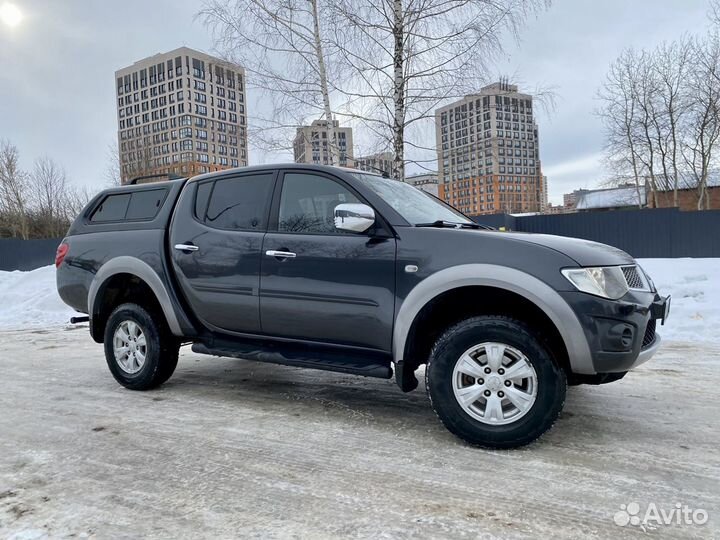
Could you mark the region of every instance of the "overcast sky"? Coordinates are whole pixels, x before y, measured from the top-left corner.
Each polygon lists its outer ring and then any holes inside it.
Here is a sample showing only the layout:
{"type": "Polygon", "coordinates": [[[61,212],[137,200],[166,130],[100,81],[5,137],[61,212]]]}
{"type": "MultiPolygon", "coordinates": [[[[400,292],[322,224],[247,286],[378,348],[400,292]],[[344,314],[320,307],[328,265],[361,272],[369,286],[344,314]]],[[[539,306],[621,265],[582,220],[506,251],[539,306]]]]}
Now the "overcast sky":
{"type": "MultiPolygon", "coordinates": [[[[109,1],[87,0],[11,0],[25,14],[21,24],[11,29],[0,23],[0,138],[8,138],[20,149],[23,167],[30,168],[35,158],[46,154],[62,164],[74,183],[89,185],[103,183],[108,161],[108,148],[116,139],[114,71],[144,57],[184,45],[211,53],[211,38],[199,21],[193,21],[200,0],[137,0],[109,1]]],[[[509,41],[506,58],[498,63],[497,73],[518,81],[523,89],[553,86],[557,96],[556,110],[549,114],[539,113],[540,153],[544,173],[548,176],[551,201],[559,204],[563,193],[582,187],[597,187],[606,177],[602,169],[603,141],[602,127],[593,113],[598,105],[595,96],[610,63],[627,46],[648,47],[677,38],[684,33],[706,32],[708,0],[555,0],[552,8],[527,24],[520,45],[509,41]]],[[[250,164],[269,158],[250,148],[250,164]]],[[[249,113],[252,118],[252,106],[261,96],[248,96],[249,113]]],[[[289,153],[283,160],[293,160],[289,153]]]]}

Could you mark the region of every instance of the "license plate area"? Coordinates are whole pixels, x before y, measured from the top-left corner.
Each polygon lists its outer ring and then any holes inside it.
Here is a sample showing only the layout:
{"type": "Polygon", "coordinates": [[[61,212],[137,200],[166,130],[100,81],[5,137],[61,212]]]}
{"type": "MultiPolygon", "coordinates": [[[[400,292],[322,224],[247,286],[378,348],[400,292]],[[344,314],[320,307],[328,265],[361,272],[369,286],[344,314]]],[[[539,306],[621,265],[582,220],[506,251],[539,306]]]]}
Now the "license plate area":
{"type": "Polygon", "coordinates": [[[671,300],[671,296],[668,296],[655,301],[651,306],[651,317],[654,319],[660,319],[662,326],[669,316],[670,312],[671,300]]]}

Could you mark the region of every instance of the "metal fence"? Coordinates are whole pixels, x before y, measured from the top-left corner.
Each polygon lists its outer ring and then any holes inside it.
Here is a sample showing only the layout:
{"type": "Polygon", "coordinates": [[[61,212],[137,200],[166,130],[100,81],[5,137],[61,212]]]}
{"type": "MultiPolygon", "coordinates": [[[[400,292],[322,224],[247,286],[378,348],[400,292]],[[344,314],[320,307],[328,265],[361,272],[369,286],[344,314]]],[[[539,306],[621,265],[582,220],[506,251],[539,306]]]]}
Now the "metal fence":
{"type": "MultiPolygon", "coordinates": [[[[552,215],[518,216],[500,214],[477,216],[473,218],[476,222],[515,231],[552,234],[587,239],[615,246],[637,257],[720,257],[720,210],[682,212],[673,208],[579,213],[552,215]]],[[[53,263],[56,249],[61,238],[32,240],[0,239],[0,270],[30,270],[53,263]]]]}
{"type": "Polygon", "coordinates": [[[55,254],[56,250],[62,239],[58,238],[56,239],[35,239],[31,240],[11,239],[0,239],[0,270],[4,271],[23,270],[31,270],[54,263],[55,254]]]}
{"type": "Polygon", "coordinates": [[[591,240],[615,246],[636,257],[720,257],[720,210],[682,212],[675,208],[576,213],[553,215],[513,216],[505,214],[484,215],[473,218],[476,222],[508,230],[559,235],[591,240]]]}

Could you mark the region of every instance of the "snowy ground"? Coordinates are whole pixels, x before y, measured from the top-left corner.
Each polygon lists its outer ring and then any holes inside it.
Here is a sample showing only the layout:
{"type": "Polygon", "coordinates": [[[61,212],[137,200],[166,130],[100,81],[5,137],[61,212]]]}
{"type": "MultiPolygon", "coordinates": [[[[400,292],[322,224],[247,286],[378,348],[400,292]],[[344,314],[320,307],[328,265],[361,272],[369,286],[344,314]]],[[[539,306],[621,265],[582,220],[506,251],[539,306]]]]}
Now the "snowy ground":
{"type": "Polygon", "coordinates": [[[55,280],[55,265],[51,265],[27,272],[17,271],[9,272],[0,270],[0,329],[20,329],[30,327],[55,327],[67,324],[74,311],[62,302],[57,292],[55,280]]]}
{"type": "MultiPolygon", "coordinates": [[[[720,326],[720,259],[714,258],[698,259],[683,258],[679,259],[639,259],[640,263],[653,279],[661,295],[672,294],[672,313],[667,325],[658,331],[664,339],[694,341],[718,342],[717,330],[720,326]]],[[[56,327],[65,325],[74,312],[61,301],[56,292],[54,266],[49,266],[29,272],[0,272],[0,329],[20,329],[30,327],[56,327]]]]}
{"type": "Polygon", "coordinates": [[[394,382],[235,360],[204,357],[183,349],[176,376],[155,392],[131,392],[116,385],[103,361],[102,347],[89,339],[86,328],[0,333],[0,538],[311,538],[606,538],[720,538],[720,424],[717,419],[720,399],[720,346],[666,343],[657,357],[615,384],[570,388],[564,412],[552,430],[533,446],[515,451],[484,451],[463,445],[439,424],[423,391],[402,394],[394,382]],[[644,533],[637,527],[615,525],[613,515],[634,501],[644,510],[651,502],[667,512],[677,503],[709,512],[710,521],[702,526],[672,524],[644,533]]]}
{"type": "Polygon", "coordinates": [[[680,258],[676,259],[639,259],[639,263],[652,278],[661,295],[672,295],[670,316],[665,326],[657,329],[664,339],[720,343],[718,332],[720,328],[720,258],[693,259],[689,258],[680,258]]]}

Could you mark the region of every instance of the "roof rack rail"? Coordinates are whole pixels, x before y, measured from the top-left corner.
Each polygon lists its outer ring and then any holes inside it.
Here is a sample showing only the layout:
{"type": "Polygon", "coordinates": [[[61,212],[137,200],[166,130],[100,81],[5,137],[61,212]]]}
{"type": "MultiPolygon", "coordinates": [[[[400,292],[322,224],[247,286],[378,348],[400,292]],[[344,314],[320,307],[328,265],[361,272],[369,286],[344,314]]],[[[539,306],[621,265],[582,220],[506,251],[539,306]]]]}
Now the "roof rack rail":
{"type": "Polygon", "coordinates": [[[137,185],[140,181],[145,180],[156,178],[163,178],[167,180],[175,180],[185,178],[173,173],[160,173],[158,174],[154,174],[139,176],[134,178],[129,181],[127,185],[137,185]]]}

